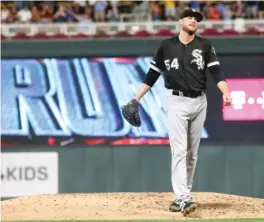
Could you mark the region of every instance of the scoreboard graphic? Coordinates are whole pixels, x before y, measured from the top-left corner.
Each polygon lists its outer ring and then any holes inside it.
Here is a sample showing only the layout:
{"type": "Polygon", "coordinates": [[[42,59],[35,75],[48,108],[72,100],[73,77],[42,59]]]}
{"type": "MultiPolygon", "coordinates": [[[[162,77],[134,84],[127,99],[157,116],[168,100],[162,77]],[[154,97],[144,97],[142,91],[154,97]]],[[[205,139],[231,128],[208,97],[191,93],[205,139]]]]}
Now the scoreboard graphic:
{"type": "MultiPolygon", "coordinates": [[[[151,57],[123,58],[110,57],[106,58],[38,58],[16,59],[2,59],[1,74],[1,129],[2,145],[34,145],[38,144],[51,146],[108,144],[119,145],[143,144],[147,145],[164,144],[169,144],[167,127],[166,104],[166,90],[164,86],[164,78],[162,74],[151,90],[143,98],[140,103],[140,115],[142,119],[142,126],[137,129],[126,122],[121,113],[120,107],[125,104],[134,97],[148,71],[151,57]]],[[[215,142],[241,141],[241,136],[247,135],[247,140],[254,141],[264,139],[257,134],[263,129],[264,111],[264,78],[227,78],[234,103],[229,107],[223,106],[221,94],[214,83],[210,82],[207,93],[209,107],[207,119],[203,128],[202,141],[215,142]],[[242,125],[250,121],[250,125],[242,125]]]]}
{"type": "Polygon", "coordinates": [[[257,79],[228,79],[227,82],[229,86],[232,90],[231,89],[232,105],[232,109],[223,106],[223,119],[226,121],[234,120],[235,121],[255,121],[264,120],[264,78],[260,79],[256,78],[257,79]]]}

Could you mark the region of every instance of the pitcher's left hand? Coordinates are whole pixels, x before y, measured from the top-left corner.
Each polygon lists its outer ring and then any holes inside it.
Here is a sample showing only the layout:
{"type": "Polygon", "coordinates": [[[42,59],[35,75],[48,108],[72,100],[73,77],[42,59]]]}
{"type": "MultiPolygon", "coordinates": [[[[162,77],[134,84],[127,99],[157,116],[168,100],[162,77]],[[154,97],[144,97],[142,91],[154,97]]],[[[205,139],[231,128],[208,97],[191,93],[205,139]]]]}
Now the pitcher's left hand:
{"type": "Polygon", "coordinates": [[[226,94],[222,96],[224,97],[223,98],[225,106],[230,106],[232,103],[232,99],[230,95],[231,94],[226,94]]]}

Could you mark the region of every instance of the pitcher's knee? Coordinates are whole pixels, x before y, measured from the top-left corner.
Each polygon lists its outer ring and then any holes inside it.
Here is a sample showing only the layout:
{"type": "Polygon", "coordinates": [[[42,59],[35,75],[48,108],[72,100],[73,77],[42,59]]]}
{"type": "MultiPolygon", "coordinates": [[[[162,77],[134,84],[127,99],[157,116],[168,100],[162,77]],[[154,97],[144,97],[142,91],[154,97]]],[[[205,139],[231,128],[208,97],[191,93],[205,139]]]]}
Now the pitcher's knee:
{"type": "Polygon", "coordinates": [[[174,158],[178,159],[182,159],[186,158],[187,154],[186,150],[176,150],[176,152],[174,152],[174,158]]]}
{"type": "Polygon", "coordinates": [[[189,155],[187,159],[188,165],[195,165],[198,159],[198,155],[189,155]]]}

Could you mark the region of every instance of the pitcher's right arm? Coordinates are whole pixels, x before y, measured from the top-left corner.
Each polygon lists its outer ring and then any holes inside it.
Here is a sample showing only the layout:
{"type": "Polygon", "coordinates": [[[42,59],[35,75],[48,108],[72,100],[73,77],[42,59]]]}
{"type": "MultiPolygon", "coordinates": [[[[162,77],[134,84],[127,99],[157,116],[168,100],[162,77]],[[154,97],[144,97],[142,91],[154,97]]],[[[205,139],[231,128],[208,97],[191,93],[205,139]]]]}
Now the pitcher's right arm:
{"type": "Polygon", "coordinates": [[[138,102],[150,89],[153,86],[160,76],[160,75],[165,69],[164,61],[163,56],[163,52],[162,43],[151,61],[149,70],[147,74],[144,79],[143,83],[140,88],[136,94],[135,99],[138,102]]]}

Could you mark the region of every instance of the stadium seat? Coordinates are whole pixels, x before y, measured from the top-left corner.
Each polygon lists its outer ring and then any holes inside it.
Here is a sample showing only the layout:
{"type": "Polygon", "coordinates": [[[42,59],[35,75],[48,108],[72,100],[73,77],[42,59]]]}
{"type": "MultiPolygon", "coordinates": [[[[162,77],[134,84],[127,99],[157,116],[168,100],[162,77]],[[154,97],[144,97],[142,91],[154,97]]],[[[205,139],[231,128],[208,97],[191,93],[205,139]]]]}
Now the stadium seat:
{"type": "Polygon", "coordinates": [[[132,36],[129,32],[125,31],[121,31],[119,32],[114,36],[117,37],[131,37],[132,36]]]}
{"type": "Polygon", "coordinates": [[[230,36],[234,36],[239,35],[239,32],[236,31],[232,29],[226,29],[222,31],[221,34],[221,35],[230,36]]]}
{"type": "Polygon", "coordinates": [[[78,33],[74,35],[69,36],[72,38],[89,38],[89,36],[85,34],[81,33],[78,33]]]}
{"type": "Polygon", "coordinates": [[[51,38],[56,39],[63,39],[68,38],[68,36],[62,33],[55,33],[57,34],[53,34],[51,37],[51,38]]]}
{"type": "Polygon", "coordinates": [[[168,36],[166,37],[172,36],[175,34],[170,30],[168,29],[161,29],[157,31],[158,32],[154,34],[154,36],[161,37],[165,37],[168,36]]]}
{"type": "Polygon", "coordinates": [[[134,35],[134,37],[147,37],[151,36],[151,33],[147,32],[149,31],[143,30],[139,30],[141,31],[137,31],[134,35]]]}
{"type": "Polygon", "coordinates": [[[22,39],[20,40],[25,39],[29,39],[30,37],[24,33],[16,33],[16,35],[11,38],[13,39],[17,39],[15,40],[20,39],[22,39]]]}
{"type": "Polygon", "coordinates": [[[2,33],[1,36],[1,40],[5,40],[6,38],[2,33]]]}
{"type": "Polygon", "coordinates": [[[217,29],[211,28],[206,28],[199,34],[202,36],[216,36],[220,35],[220,33],[217,29]]]}
{"type": "Polygon", "coordinates": [[[37,34],[33,36],[33,38],[38,39],[48,39],[49,37],[46,33],[40,32],[41,33],[37,33],[37,34]]]}
{"type": "Polygon", "coordinates": [[[260,35],[261,33],[257,28],[253,27],[249,27],[246,31],[243,32],[244,35],[260,35]]]}
{"type": "Polygon", "coordinates": [[[95,38],[107,38],[112,37],[104,32],[100,32],[96,34],[92,37],[95,38]]]}

